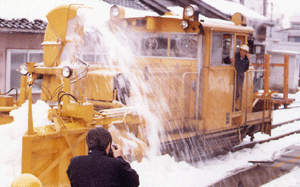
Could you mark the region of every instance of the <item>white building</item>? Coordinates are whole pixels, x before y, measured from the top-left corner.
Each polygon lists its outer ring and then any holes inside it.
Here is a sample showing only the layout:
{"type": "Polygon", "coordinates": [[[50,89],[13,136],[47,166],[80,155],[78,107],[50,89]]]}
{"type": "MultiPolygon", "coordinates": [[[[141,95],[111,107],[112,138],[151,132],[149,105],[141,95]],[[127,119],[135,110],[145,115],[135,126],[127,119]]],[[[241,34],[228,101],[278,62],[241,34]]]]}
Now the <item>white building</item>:
{"type": "MultiPolygon", "coordinates": [[[[300,52],[296,52],[285,50],[271,50],[267,52],[271,55],[270,60],[271,64],[284,64],[284,55],[289,55],[289,77],[288,75],[289,81],[288,80],[289,87],[289,93],[295,93],[298,91],[299,73],[299,64],[300,52]]],[[[284,72],[284,68],[280,66],[271,66],[270,69],[270,89],[274,91],[281,92],[283,92],[284,72]]]]}
{"type": "Polygon", "coordinates": [[[262,15],[264,15],[264,2],[266,2],[266,0],[227,0],[230,1],[235,2],[241,4],[254,11],[262,15]]]}

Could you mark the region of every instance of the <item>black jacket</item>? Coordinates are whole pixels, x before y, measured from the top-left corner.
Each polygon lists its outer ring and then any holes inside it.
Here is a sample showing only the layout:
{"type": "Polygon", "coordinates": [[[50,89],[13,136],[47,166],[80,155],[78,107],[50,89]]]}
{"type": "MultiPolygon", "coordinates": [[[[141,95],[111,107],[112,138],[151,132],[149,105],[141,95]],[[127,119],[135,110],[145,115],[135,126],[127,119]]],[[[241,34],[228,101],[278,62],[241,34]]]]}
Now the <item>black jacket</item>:
{"type": "Polygon", "coordinates": [[[125,161],[122,157],[114,158],[108,157],[105,152],[98,150],[93,150],[89,155],[81,156],[77,156],[71,159],[71,161],[67,171],[68,176],[72,187],[135,187],[139,186],[139,177],[135,170],[130,167],[130,164],[125,161]]]}
{"type": "Polygon", "coordinates": [[[242,59],[240,58],[240,54],[239,52],[235,54],[235,68],[238,74],[239,73],[243,73],[249,69],[249,60],[247,56],[246,56],[242,59]]]}

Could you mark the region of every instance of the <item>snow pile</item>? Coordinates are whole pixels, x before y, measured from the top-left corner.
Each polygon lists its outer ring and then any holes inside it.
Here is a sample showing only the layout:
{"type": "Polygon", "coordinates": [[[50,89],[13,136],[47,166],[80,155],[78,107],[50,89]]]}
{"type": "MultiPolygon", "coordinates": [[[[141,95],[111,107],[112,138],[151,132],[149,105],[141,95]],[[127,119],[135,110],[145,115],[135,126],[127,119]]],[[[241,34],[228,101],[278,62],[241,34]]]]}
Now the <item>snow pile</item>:
{"type": "MultiPolygon", "coordinates": [[[[200,162],[196,166],[192,166],[185,162],[175,162],[174,159],[167,155],[154,157],[150,160],[145,159],[140,163],[134,162],[130,165],[139,173],[140,177],[141,186],[146,187],[162,187],[169,186],[175,187],[179,186],[196,187],[203,187],[211,185],[214,183],[227,176],[233,171],[252,165],[247,161],[266,161],[274,159],[286,146],[294,144],[298,142],[300,135],[292,135],[283,139],[255,146],[253,149],[244,149],[238,152],[228,154],[200,162]]],[[[280,183],[285,185],[288,183],[280,183]]]]}
{"type": "MultiPolygon", "coordinates": [[[[11,182],[21,173],[21,168],[22,146],[22,137],[28,129],[28,100],[21,107],[15,110],[11,111],[10,115],[14,117],[14,122],[4,125],[0,125],[0,142],[1,140],[0,149],[0,173],[1,179],[0,186],[10,186],[11,182]]],[[[41,101],[37,101],[37,103],[33,105],[32,111],[33,113],[33,121],[34,127],[44,126],[52,123],[49,121],[47,115],[50,108],[45,102],[41,101]]]]}

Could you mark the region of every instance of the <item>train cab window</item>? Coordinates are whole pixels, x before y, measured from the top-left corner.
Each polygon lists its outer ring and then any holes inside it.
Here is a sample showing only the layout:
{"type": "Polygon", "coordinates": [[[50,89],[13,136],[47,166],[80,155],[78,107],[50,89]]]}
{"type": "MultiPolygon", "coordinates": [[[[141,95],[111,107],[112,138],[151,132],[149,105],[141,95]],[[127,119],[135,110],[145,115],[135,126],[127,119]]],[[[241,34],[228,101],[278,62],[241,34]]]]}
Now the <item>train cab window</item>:
{"type": "Polygon", "coordinates": [[[242,44],[242,43],[241,39],[237,38],[236,41],[236,52],[239,52],[240,48],[240,47],[242,44]]]}
{"type": "Polygon", "coordinates": [[[231,64],[230,59],[233,55],[233,36],[232,34],[218,33],[213,33],[211,43],[212,41],[211,48],[211,66],[219,66],[231,64]]]}
{"type": "Polygon", "coordinates": [[[144,56],[159,56],[166,57],[168,52],[168,34],[163,34],[143,33],[141,37],[141,49],[140,47],[141,55],[144,56]]]}
{"type": "Polygon", "coordinates": [[[196,58],[197,56],[197,52],[198,46],[197,37],[198,35],[177,34],[170,34],[170,57],[187,58],[196,58]]]}

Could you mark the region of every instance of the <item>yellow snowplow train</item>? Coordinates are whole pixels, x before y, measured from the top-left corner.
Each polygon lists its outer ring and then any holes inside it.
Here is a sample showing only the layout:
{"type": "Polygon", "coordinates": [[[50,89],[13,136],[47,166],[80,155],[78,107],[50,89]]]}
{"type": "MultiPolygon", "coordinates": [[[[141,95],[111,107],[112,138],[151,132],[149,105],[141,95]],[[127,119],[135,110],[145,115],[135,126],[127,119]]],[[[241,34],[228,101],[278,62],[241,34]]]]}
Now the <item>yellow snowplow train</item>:
{"type": "MultiPolygon", "coordinates": [[[[26,97],[29,101],[28,108],[28,131],[23,137],[22,160],[22,173],[29,173],[35,176],[42,182],[43,186],[70,186],[66,171],[72,156],[88,154],[85,139],[88,130],[97,126],[102,126],[108,129],[112,134],[114,142],[126,148],[125,158],[131,161],[135,160],[140,161],[147,156],[147,150],[151,144],[148,138],[153,131],[150,127],[152,118],[143,114],[140,109],[136,107],[134,98],[140,96],[149,106],[148,110],[158,119],[156,134],[159,140],[160,154],[170,154],[178,160],[196,161],[203,157],[227,150],[236,145],[247,135],[253,136],[258,131],[270,134],[270,128],[272,121],[272,100],[267,93],[260,95],[253,93],[253,67],[245,73],[245,79],[241,98],[236,98],[235,87],[235,73],[234,64],[224,64],[222,59],[226,57],[232,57],[242,44],[246,44],[253,33],[253,29],[244,25],[244,17],[240,14],[235,14],[233,22],[215,22],[208,20],[203,21],[198,18],[199,10],[195,5],[185,6],[182,19],[170,14],[163,16],[150,16],[131,18],[125,18],[125,11],[121,7],[111,6],[111,18],[108,22],[110,30],[116,34],[121,31],[127,34],[129,43],[133,44],[135,64],[129,68],[130,72],[125,74],[117,62],[107,65],[103,63],[89,63],[76,57],[76,54],[68,54],[68,48],[82,44],[84,40],[84,24],[76,12],[86,6],[75,4],[70,4],[57,7],[48,13],[47,18],[49,22],[45,33],[43,45],[44,49],[44,62],[41,64],[30,62],[19,68],[22,75],[20,99],[18,107],[24,102],[26,97]],[[50,104],[51,108],[48,112],[48,117],[53,123],[40,127],[33,128],[32,111],[32,86],[39,78],[43,78],[41,99],[50,104]],[[128,74],[137,78],[144,87],[140,92],[133,88],[134,84],[128,74]],[[238,105],[239,111],[235,110],[238,105]]],[[[8,108],[13,109],[11,98],[0,98],[1,112],[8,108]]]]}

